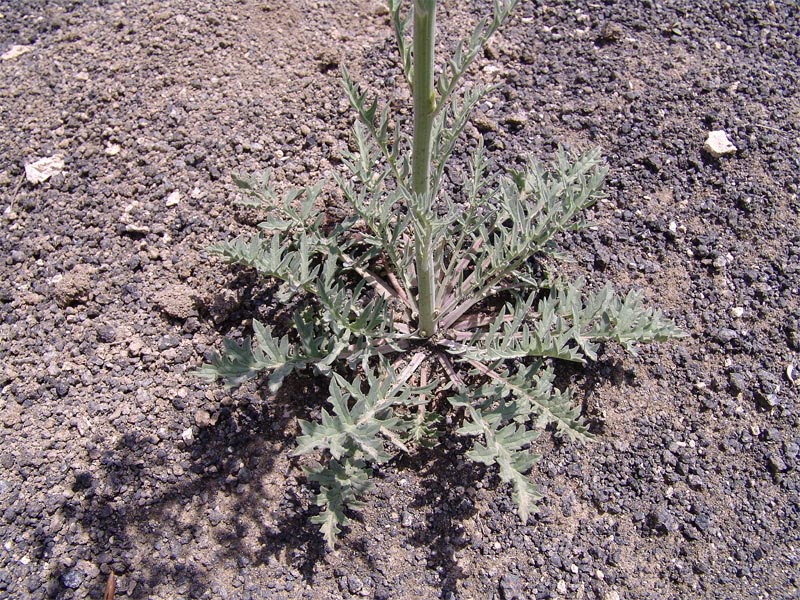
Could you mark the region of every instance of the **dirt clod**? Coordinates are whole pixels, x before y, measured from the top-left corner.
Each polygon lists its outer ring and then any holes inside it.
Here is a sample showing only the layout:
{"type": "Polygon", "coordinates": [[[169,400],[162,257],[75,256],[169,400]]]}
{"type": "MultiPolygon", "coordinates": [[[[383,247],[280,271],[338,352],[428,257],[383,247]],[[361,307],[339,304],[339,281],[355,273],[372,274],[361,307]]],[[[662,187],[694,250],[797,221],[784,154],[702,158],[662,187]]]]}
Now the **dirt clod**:
{"type": "Polygon", "coordinates": [[[96,269],[87,265],[78,265],[64,275],[55,276],[54,281],[54,294],[56,301],[60,306],[65,307],[73,304],[85,302],[89,297],[94,286],[94,282],[93,278],[96,273],[96,269]]]}
{"type": "Polygon", "coordinates": [[[178,319],[186,319],[197,314],[196,309],[196,302],[197,294],[196,290],[185,285],[179,284],[169,284],[165,288],[154,295],[154,300],[157,305],[167,316],[178,319]]]}

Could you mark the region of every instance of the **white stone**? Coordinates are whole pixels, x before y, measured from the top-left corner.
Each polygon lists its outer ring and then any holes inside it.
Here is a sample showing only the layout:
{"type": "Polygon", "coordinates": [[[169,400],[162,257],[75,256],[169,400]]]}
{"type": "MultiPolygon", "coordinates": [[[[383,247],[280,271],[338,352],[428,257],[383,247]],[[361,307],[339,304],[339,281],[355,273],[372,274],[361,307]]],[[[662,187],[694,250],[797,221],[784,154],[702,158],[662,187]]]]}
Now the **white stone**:
{"type": "Polygon", "coordinates": [[[169,194],[166,200],[166,206],[169,207],[174,206],[180,203],[181,199],[181,193],[176,190],[169,194]]]}
{"type": "Polygon", "coordinates": [[[729,140],[724,130],[710,131],[703,147],[703,148],[708,154],[715,158],[734,153],[737,151],[737,147],[729,140]]]}
{"type": "Polygon", "coordinates": [[[5,52],[0,56],[1,60],[10,60],[29,52],[33,49],[33,46],[27,45],[13,45],[5,52]]]}
{"type": "Polygon", "coordinates": [[[150,226],[133,223],[128,223],[125,227],[125,232],[133,234],[144,235],[149,234],[151,231],[150,226]]]}
{"type": "Polygon", "coordinates": [[[65,167],[63,156],[58,154],[53,156],[40,159],[31,163],[25,164],[25,169],[26,179],[31,183],[35,185],[44,182],[52,176],[61,172],[65,167]]]}

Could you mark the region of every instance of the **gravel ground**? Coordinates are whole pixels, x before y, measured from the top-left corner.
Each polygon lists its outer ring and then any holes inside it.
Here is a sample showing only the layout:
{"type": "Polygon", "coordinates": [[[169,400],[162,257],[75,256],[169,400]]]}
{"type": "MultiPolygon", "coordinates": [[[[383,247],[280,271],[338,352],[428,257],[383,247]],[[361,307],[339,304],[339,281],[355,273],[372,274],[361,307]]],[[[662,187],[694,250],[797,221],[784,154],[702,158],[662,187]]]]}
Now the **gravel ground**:
{"type": "MultiPolygon", "coordinates": [[[[109,573],[117,574],[117,598],[597,598],[601,599],[800,598],[799,454],[800,286],[800,86],[798,46],[800,11],[793,1],[740,2],[675,0],[526,2],[478,62],[471,76],[499,84],[473,119],[466,140],[482,133],[499,164],[514,166],[527,154],[548,158],[556,146],[601,147],[610,167],[606,199],[593,210],[597,227],[561,241],[590,283],[639,288],[692,335],[686,340],[644,348],[635,359],[610,346],[587,372],[565,370],[562,376],[575,382],[597,441],[585,448],[542,437],[543,459],[531,475],[547,492],[538,516],[521,525],[495,473],[465,464],[459,442],[391,464],[336,552],[327,552],[307,520],[309,496],[300,467],[288,456],[304,406],[320,402],[322,381],[298,380],[275,399],[256,383],[228,393],[189,374],[224,335],[241,335],[254,312],[270,317],[269,289],[207,257],[207,245],[251,229],[256,216],[232,207],[231,172],[272,167],[279,186],[307,183],[341,166],[352,119],[337,80],[342,60],[359,82],[406,107],[385,8],[371,0],[195,1],[183,0],[17,0],[0,4],[0,306],[0,596],[11,598],[100,598],[109,573]],[[61,154],[64,170],[36,186],[25,179],[25,164],[61,154]],[[711,130],[724,130],[737,151],[715,159],[701,148],[711,130]]],[[[442,1],[442,45],[460,36],[488,3],[442,1]]]]}

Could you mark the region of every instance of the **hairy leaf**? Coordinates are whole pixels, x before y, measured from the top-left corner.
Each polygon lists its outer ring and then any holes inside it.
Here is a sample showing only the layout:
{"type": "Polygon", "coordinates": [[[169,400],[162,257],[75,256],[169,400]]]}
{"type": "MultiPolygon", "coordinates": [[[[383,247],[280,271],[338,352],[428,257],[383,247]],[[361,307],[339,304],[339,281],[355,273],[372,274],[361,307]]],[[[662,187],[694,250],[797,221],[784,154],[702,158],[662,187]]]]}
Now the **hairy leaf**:
{"type": "Polygon", "coordinates": [[[319,484],[320,492],[315,498],[315,503],[322,509],[320,513],[312,518],[312,522],[319,524],[322,533],[330,549],[334,550],[337,538],[341,531],[341,527],[347,524],[348,520],[345,514],[345,508],[358,509],[361,505],[358,499],[368,492],[373,485],[369,478],[371,474],[364,461],[347,459],[343,461],[332,460],[324,467],[319,465],[306,470],[309,480],[319,484]]]}
{"type": "Polygon", "coordinates": [[[241,346],[231,339],[224,339],[223,353],[214,355],[210,364],[203,365],[196,374],[211,380],[222,378],[228,387],[235,386],[265,370],[269,372],[269,389],[274,392],[280,387],[285,377],[293,371],[305,368],[309,362],[306,358],[295,353],[286,336],[280,339],[273,337],[270,327],[264,325],[255,319],[253,323],[255,338],[254,343],[247,337],[241,346]]]}
{"type": "Polygon", "coordinates": [[[392,458],[384,449],[384,430],[402,433],[401,420],[394,414],[393,407],[417,405],[416,399],[425,388],[416,388],[396,381],[391,371],[378,375],[368,370],[365,382],[359,377],[350,382],[335,372],[330,384],[329,402],[333,410],[322,409],[320,424],[301,420],[300,424],[303,435],[298,438],[298,446],[294,454],[306,454],[316,450],[328,450],[335,459],[347,456],[382,463],[392,458]],[[366,383],[366,392],[361,388],[366,383]]]}
{"type": "Polygon", "coordinates": [[[517,506],[519,515],[523,522],[527,520],[529,515],[536,510],[535,504],[542,496],[535,486],[530,482],[526,474],[541,457],[528,452],[529,445],[539,436],[538,431],[530,430],[513,422],[502,426],[503,420],[492,413],[484,414],[470,405],[467,410],[472,423],[458,430],[462,435],[474,435],[478,433],[483,436],[484,444],[476,443],[466,455],[471,459],[482,464],[498,466],[500,478],[504,481],[513,485],[513,498],[517,506]]]}

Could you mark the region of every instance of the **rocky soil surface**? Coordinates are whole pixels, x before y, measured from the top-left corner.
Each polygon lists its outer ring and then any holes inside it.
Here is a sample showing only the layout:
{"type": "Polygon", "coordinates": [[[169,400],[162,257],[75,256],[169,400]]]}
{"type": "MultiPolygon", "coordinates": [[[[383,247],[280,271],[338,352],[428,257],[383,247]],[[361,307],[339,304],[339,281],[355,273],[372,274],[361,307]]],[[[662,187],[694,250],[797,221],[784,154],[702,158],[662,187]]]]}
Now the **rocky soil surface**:
{"type": "MultiPolygon", "coordinates": [[[[575,148],[601,147],[610,167],[606,199],[592,211],[597,227],[561,240],[591,284],[640,289],[691,334],[684,340],[645,348],[634,358],[611,346],[590,369],[563,371],[577,386],[597,440],[586,448],[542,437],[543,458],[531,475],[547,493],[538,515],[521,524],[495,474],[467,466],[456,443],[391,464],[335,552],[328,552],[308,518],[309,495],[301,469],[289,456],[303,406],[321,401],[324,381],[295,380],[290,392],[273,397],[255,383],[230,392],[190,374],[225,335],[242,336],[256,311],[269,315],[270,288],[223,266],[204,251],[212,243],[252,230],[257,217],[233,206],[232,172],[271,168],[279,186],[304,184],[339,168],[353,118],[339,86],[339,64],[344,60],[359,83],[407,108],[386,9],[373,0],[224,0],[212,3],[183,0],[16,0],[0,5],[0,596],[10,598],[99,598],[112,571],[118,598],[449,598],[597,598],[601,599],[800,598],[800,397],[800,199],[800,10],[793,0],[742,2],[712,0],[526,1],[479,60],[470,77],[498,84],[472,120],[464,145],[482,133],[498,164],[515,167],[530,153],[546,160],[559,143],[575,148]],[[30,183],[24,166],[59,154],[63,162],[45,182],[30,183]],[[716,158],[703,146],[709,131],[724,130],[735,151],[716,158]]],[[[443,0],[440,12],[443,49],[465,33],[489,2],[443,0]]]]}

